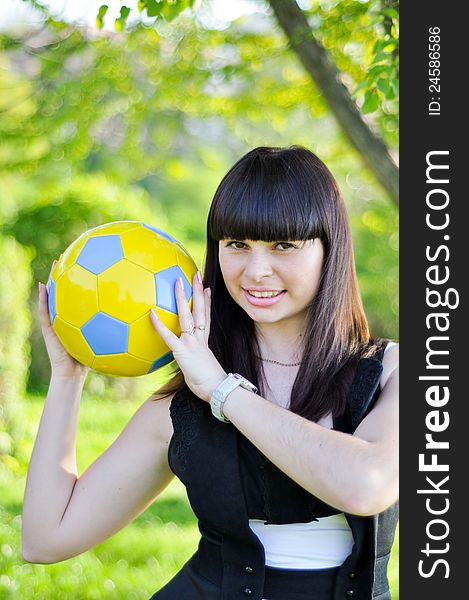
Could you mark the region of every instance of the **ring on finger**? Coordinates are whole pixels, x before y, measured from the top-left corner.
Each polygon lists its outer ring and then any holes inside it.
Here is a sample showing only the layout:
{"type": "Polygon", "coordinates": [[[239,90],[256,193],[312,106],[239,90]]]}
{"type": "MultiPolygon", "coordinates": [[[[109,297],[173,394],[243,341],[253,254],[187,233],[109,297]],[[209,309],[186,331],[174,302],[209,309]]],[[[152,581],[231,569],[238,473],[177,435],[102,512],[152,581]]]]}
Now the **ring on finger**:
{"type": "Polygon", "coordinates": [[[206,329],[206,325],[204,324],[199,324],[201,325],[197,325],[196,328],[200,330],[204,330],[206,329]]]}
{"type": "Polygon", "coordinates": [[[181,333],[188,333],[190,335],[194,335],[195,330],[195,326],[193,324],[190,328],[183,330],[181,330],[181,333]]]}

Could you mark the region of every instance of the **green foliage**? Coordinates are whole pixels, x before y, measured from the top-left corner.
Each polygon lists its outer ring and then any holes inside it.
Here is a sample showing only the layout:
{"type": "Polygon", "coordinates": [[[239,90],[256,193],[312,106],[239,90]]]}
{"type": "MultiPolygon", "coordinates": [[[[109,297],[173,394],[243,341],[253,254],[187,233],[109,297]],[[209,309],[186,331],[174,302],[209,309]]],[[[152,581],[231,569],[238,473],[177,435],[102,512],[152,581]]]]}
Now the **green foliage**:
{"type": "MultiPolygon", "coordinates": [[[[194,0],[139,0],[137,7],[139,12],[146,14],[147,17],[171,21],[188,8],[192,8],[194,4],[194,0]]],[[[119,32],[123,31],[126,25],[127,19],[131,11],[130,7],[122,6],[120,12],[120,17],[115,20],[115,30],[119,32]]],[[[99,8],[96,20],[96,26],[101,29],[104,27],[104,18],[108,8],[105,4],[99,8]]]]}
{"type": "MultiPolygon", "coordinates": [[[[321,2],[314,2],[311,8],[305,12],[310,21],[314,35],[321,41],[337,65],[344,72],[344,80],[350,79],[353,83],[351,91],[355,97],[364,97],[361,108],[364,113],[376,113],[383,137],[393,146],[397,145],[399,78],[399,0],[344,0],[340,2],[333,0],[326,0],[321,2]]],[[[159,20],[171,21],[187,8],[191,8],[194,3],[189,0],[147,0],[139,3],[139,11],[146,13],[148,17],[154,17],[157,24],[159,20]]],[[[121,32],[126,21],[118,22],[117,30],[121,32]]],[[[271,37],[264,32],[261,37],[271,37]]],[[[228,67],[227,74],[233,71],[228,67]]]]}
{"type": "MultiPolygon", "coordinates": [[[[311,118],[317,119],[327,115],[327,106],[275,27],[258,31],[241,19],[227,30],[210,30],[188,15],[181,15],[176,22],[162,22],[157,30],[139,25],[128,30],[126,38],[106,34],[99,36],[51,22],[49,36],[53,39],[39,49],[27,50],[29,69],[39,71],[35,77],[26,79],[12,73],[6,62],[5,86],[14,98],[5,113],[0,99],[0,129],[9,135],[0,141],[0,169],[21,169],[25,176],[47,171],[50,177],[66,175],[70,164],[83,166],[86,170],[102,170],[115,179],[137,181],[160,169],[166,157],[179,157],[212,145],[214,141],[191,133],[199,120],[213,119],[226,129],[225,142],[229,150],[238,154],[240,144],[229,138],[233,135],[251,145],[254,137],[282,141],[300,114],[304,122],[292,130],[303,131],[311,146],[311,118]]],[[[373,47],[381,42],[382,28],[374,3],[346,1],[311,13],[314,32],[322,41],[352,87],[365,80],[373,59],[373,47]]],[[[397,99],[381,101],[383,93],[397,89],[397,82],[381,72],[379,80],[368,87],[364,110],[373,109],[382,134],[391,146],[397,147],[397,99]]],[[[5,35],[0,40],[0,46],[21,53],[21,44],[5,35]]]]}
{"type": "Polygon", "coordinates": [[[373,113],[381,135],[388,145],[396,148],[398,141],[399,17],[397,0],[344,0],[340,2],[333,0],[326,0],[319,2],[314,2],[312,7],[306,11],[315,36],[321,41],[338,67],[343,72],[343,82],[348,86],[354,97],[363,99],[361,109],[363,113],[373,113]],[[389,4],[393,4],[396,8],[389,8],[389,4]]]}
{"type": "Polygon", "coordinates": [[[130,8],[123,6],[120,10],[120,15],[115,21],[115,27],[116,31],[122,31],[124,30],[127,19],[130,13],[130,8]]]}
{"type": "Polygon", "coordinates": [[[351,217],[357,268],[357,274],[363,301],[372,333],[397,340],[399,339],[398,317],[399,311],[397,285],[399,279],[398,266],[398,213],[387,202],[371,202],[359,212],[355,210],[351,217]]]}
{"type": "Polygon", "coordinates": [[[100,30],[104,25],[104,18],[107,12],[109,7],[106,5],[101,5],[99,8],[98,13],[96,17],[96,25],[100,30]]]}
{"type": "MultiPolygon", "coordinates": [[[[399,80],[398,76],[399,62],[399,42],[398,38],[392,39],[391,34],[387,34],[384,39],[376,41],[373,49],[374,53],[373,59],[369,70],[366,77],[360,85],[356,87],[355,94],[365,89],[365,101],[362,107],[363,112],[367,113],[376,111],[383,102],[397,99],[399,95],[399,80]],[[370,98],[376,99],[370,102],[370,98]]],[[[394,28],[390,30],[393,32],[394,28]]]]}
{"type": "Polygon", "coordinates": [[[31,325],[31,317],[28,307],[27,301],[31,284],[31,263],[33,252],[23,247],[11,236],[0,235],[0,255],[2,259],[0,271],[0,433],[0,463],[14,470],[18,442],[22,435],[22,423],[20,413],[20,403],[24,394],[30,357],[30,347],[29,340],[31,325]]]}
{"type": "MultiPolygon", "coordinates": [[[[319,155],[338,179],[351,214],[379,213],[386,202],[356,155],[343,140],[325,104],[268,14],[240,19],[225,30],[212,29],[188,13],[171,22],[161,19],[158,27],[128,26],[125,35],[92,32],[49,20],[37,38],[31,34],[23,40],[4,33],[0,37],[1,56],[0,85],[8,92],[0,97],[0,185],[6,192],[2,198],[5,229],[33,250],[33,282],[46,279],[52,259],[80,233],[95,224],[124,218],[149,219],[167,229],[187,246],[200,266],[203,262],[206,214],[215,188],[231,164],[247,150],[258,145],[304,144],[319,155]]],[[[368,13],[377,3],[344,1],[307,12],[311,25],[351,83],[361,79],[372,59],[375,42],[383,32],[368,13]]],[[[388,228],[373,234],[358,215],[353,221],[358,263],[368,313],[375,334],[397,336],[396,300],[397,278],[383,291],[373,263],[378,261],[384,272],[396,274],[397,252],[395,241],[396,209],[387,205],[388,228]]],[[[49,372],[39,332],[33,331],[32,383],[45,385],[49,372]]],[[[386,130],[389,141],[397,142],[396,121],[388,106],[372,114],[386,130]]]]}

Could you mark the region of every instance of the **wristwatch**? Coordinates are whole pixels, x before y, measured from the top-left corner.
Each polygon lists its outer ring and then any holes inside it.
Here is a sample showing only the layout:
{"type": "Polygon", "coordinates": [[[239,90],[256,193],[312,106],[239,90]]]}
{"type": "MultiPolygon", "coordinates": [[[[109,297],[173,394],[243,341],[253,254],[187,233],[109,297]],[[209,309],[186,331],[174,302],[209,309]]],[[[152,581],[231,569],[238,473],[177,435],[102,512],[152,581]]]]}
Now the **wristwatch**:
{"type": "Polygon", "coordinates": [[[253,393],[257,393],[258,389],[253,384],[238,373],[229,373],[225,380],[210,394],[210,405],[212,414],[219,420],[225,423],[229,423],[230,422],[223,413],[223,405],[229,393],[230,393],[239,386],[253,393]]]}

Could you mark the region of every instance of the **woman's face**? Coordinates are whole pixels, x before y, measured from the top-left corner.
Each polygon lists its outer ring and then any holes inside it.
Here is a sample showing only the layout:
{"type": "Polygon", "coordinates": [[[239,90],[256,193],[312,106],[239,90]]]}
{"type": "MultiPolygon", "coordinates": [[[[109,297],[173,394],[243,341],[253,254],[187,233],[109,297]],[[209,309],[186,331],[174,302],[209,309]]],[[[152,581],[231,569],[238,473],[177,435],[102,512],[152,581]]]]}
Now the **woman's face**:
{"type": "Polygon", "coordinates": [[[304,316],[307,306],[317,293],[324,256],[324,248],[321,240],[317,238],[308,241],[271,242],[227,239],[219,241],[219,260],[226,287],[234,301],[257,323],[272,323],[293,317],[304,316]]]}

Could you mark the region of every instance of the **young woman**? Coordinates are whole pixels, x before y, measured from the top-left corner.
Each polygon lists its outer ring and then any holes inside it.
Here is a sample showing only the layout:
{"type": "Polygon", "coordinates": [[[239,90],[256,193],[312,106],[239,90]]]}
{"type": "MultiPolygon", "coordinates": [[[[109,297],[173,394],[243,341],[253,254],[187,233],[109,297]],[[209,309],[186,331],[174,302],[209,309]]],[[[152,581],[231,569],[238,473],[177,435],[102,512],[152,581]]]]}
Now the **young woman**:
{"type": "Polygon", "coordinates": [[[333,176],[316,156],[304,148],[261,148],[248,152],[224,177],[213,199],[208,218],[205,274],[194,277],[192,311],[179,284],[175,287],[182,335],[176,336],[151,312],[152,324],[171,349],[178,368],[174,378],[141,406],[119,437],[79,478],[75,462],[75,438],[80,395],[87,370],[66,354],[49,326],[44,286],[40,291],[41,325],[52,366],[52,378],[29,469],[23,512],[23,557],[30,562],[56,562],[78,554],[108,538],[143,512],[176,474],[185,485],[202,534],[197,552],[171,581],[152,596],[152,600],[234,600],[248,597],[258,600],[329,600],[349,597],[385,600],[390,598],[386,571],[398,516],[398,345],[370,336],[357,285],[351,239],[345,208],[333,176]]]}

